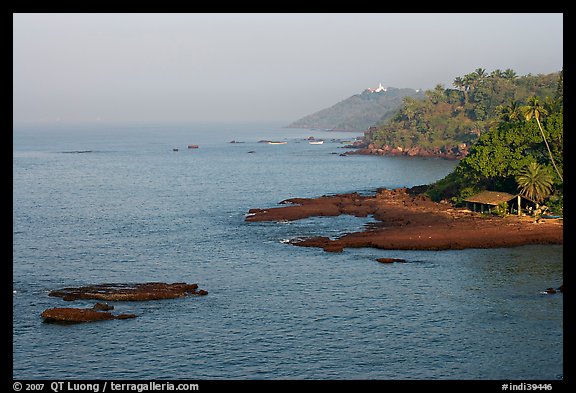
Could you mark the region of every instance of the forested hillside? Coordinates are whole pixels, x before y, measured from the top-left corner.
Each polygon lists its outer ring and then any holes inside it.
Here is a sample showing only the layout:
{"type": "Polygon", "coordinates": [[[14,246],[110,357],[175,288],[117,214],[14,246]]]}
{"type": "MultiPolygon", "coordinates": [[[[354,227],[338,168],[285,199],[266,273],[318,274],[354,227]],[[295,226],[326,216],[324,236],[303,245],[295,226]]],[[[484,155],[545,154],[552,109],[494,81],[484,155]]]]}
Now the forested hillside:
{"type": "Polygon", "coordinates": [[[417,147],[424,150],[449,151],[453,149],[462,150],[462,156],[466,155],[470,146],[483,134],[500,121],[502,117],[513,116],[518,107],[524,105],[529,97],[536,97],[543,102],[549,97],[554,96],[558,87],[559,72],[545,75],[532,75],[518,76],[511,68],[504,71],[498,70],[488,73],[480,67],[473,72],[454,79],[453,88],[448,88],[438,84],[434,89],[426,91],[424,99],[416,99],[412,97],[404,97],[402,106],[386,124],[371,129],[366,135],[366,145],[371,144],[373,149],[387,149],[400,147],[402,152],[417,147]]]}
{"type": "Polygon", "coordinates": [[[404,97],[412,97],[416,99],[424,97],[423,93],[410,88],[396,88],[390,87],[380,91],[374,91],[366,90],[360,94],[354,95],[330,107],[306,116],[288,125],[291,128],[312,128],[353,131],[364,131],[377,124],[381,124],[393,116],[402,105],[404,97]]]}
{"type": "Polygon", "coordinates": [[[535,78],[527,76],[515,91],[521,91],[522,96],[528,92],[535,93],[522,102],[511,100],[508,105],[499,105],[494,108],[495,118],[491,121],[492,127],[488,130],[484,130],[471,147],[468,155],[462,159],[454,171],[439,181],[429,186],[426,192],[433,200],[449,200],[457,205],[466,198],[483,190],[502,191],[514,194],[519,193],[538,203],[546,203],[552,213],[563,215],[563,71],[556,74],[535,78]],[[541,99],[535,94],[544,95],[541,99]]]}

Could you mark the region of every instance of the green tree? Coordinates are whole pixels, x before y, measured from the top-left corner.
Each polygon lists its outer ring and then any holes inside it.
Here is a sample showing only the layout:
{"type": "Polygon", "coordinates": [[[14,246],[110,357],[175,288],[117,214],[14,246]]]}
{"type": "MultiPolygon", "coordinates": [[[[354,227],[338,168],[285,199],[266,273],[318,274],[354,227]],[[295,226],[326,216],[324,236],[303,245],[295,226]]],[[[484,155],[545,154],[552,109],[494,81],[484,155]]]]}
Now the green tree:
{"type": "Polygon", "coordinates": [[[477,76],[478,80],[481,80],[487,76],[486,70],[482,68],[478,68],[474,71],[477,76]]]}
{"type": "Polygon", "coordinates": [[[464,81],[466,85],[466,89],[469,91],[473,91],[475,88],[478,81],[478,74],[474,72],[464,75],[464,81]]]}
{"type": "MultiPolygon", "coordinates": [[[[376,146],[402,146],[406,143],[439,152],[443,152],[465,142],[470,147],[476,143],[479,137],[503,122],[515,123],[515,133],[528,133],[532,139],[529,149],[521,154],[531,154],[534,160],[543,165],[551,164],[536,121],[525,121],[524,114],[516,110],[520,106],[525,105],[529,96],[538,97],[549,114],[540,121],[557,166],[562,171],[563,144],[562,118],[556,115],[562,112],[561,92],[558,72],[547,75],[527,76],[518,76],[510,69],[503,71],[497,70],[492,77],[484,68],[478,68],[474,72],[454,78],[451,88],[444,89],[440,84],[431,90],[403,102],[401,108],[376,124],[379,130],[366,134],[365,141],[376,146]],[[544,97],[555,97],[554,102],[547,103],[544,97]],[[509,102],[511,107],[504,108],[509,102]]],[[[517,189],[513,177],[517,170],[509,174],[512,191],[517,189]]],[[[379,96],[366,93],[366,97],[379,96]]],[[[526,165],[528,161],[523,161],[521,167],[526,165]]]]}
{"type": "Polygon", "coordinates": [[[437,104],[441,102],[445,102],[446,100],[445,87],[441,84],[437,84],[434,89],[435,90],[428,90],[425,92],[425,96],[433,103],[431,104],[437,104]]]}
{"type": "Polygon", "coordinates": [[[559,74],[559,76],[556,90],[555,95],[555,99],[556,101],[560,101],[562,104],[563,98],[563,69],[562,69],[559,74]]]}
{"type": "Polygon", "coordinates": [[[533,118],[536,119],[537,123],[543,139],[547,148],[551,161],[558,175],[563,183],[563,178],[555,163],[554,158],[543,130],[540,122],[540,118],[547,115],[548,113],[540,103],[537,97],[533,96],[528,99],[527,105],[523,106],[523,112],[527,121],[529,121],[533,118]]]}
{"type": "Polygon", "coordinates": [[[551,98],[547,96],[544,101],[543,106],[546,111],[550,114],[557,112],[561,110],[563,104],[561,100],[562,99],[557,99],[551,98]]]}
{"type": "Polygon", "coordinates": [[[510,100],[508,104],[504,105],[498,105],[496,108],[497,113],[498,113],[501,120],[506,121],[516,121],[520,120],[520,106],[518,102],[514,100],[510,100]]]}
{"type": "Polygon", "coordinates": [[[413,119],[416,113],[417,109],[417,105],[418,105],[416,101],[413,97],[404,97],[403,102],[404,106],[400,112],[404,114],[409,122],[413,119]]]}
{"type": "Polygon", "coordinates": [[[468,100],[467,89],[467,84],[466,80],[462,77],[456,77],[453,82],[453,86],[455,87],[459,90],[463,92],[464,96],[464,104],[466,104],[468,100]]]}
{"type": "Polygon", "coordinates": [[[504,78],[509,79],[513,79],[517,78],[517,76],[516,72],[511,69],[506,69],[503,73],[504,78]]]}
{"type": "Polygon", "coordinates": [[[497,69],[493,71],[492,71],[490,75],[491,77],[496,78],[503,78],[504,76],[503,70],[497,69]]]}
{"type": "Polygon", "coordinates": [[[535,162],[531,162],[515,177],[520,193],[530,199],[540,204],[545,198],[552,193],[553,177],[546,169],[535,162]]]}

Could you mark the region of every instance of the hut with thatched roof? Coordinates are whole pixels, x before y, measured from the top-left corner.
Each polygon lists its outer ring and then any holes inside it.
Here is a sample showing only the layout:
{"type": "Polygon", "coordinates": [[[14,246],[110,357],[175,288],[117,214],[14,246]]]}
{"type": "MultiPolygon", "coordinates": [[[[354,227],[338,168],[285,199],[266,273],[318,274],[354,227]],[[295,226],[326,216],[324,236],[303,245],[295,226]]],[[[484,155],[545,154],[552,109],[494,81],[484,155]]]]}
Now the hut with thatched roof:
{"type": "Polygon", "coordinates": [[[519,194],[513,195],[509,193],[485,190],[469,197],[464,200],[468,209],[475,212],[488,213],[492,213],[501,203],[506,203],[508,213],[515,213],[519,215],[521,214],[522,209],[527,209],[529,206],[533,208],[536,204],[535,202],[519,194]]]}

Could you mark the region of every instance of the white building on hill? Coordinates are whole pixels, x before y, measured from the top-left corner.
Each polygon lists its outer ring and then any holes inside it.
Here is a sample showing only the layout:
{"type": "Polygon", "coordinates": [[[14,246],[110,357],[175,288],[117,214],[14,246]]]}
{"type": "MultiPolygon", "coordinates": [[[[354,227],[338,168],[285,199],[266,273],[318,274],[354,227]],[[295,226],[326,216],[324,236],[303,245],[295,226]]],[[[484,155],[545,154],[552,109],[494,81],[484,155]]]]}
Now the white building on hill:
{"type": "Polygon", "coordinates": [[[371,93],[378,92],[382,92],[382,91],[386,92],[387,90],[387,88],[383,87],[381,83],[378,84],[380,85],[376,88],[369,88],[365,89],[369,92],[373,92],[371,93]]]}

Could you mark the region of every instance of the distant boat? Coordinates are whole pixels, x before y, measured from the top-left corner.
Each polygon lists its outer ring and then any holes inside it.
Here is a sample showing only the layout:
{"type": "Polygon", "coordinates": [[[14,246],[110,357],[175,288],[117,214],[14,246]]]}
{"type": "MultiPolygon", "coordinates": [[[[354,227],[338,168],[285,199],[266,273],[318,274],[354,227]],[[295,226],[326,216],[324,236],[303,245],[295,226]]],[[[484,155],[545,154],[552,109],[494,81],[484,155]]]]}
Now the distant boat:
{"type": "Polygon", "coordinates": [[[187,145],[188,149],[195,149],[199,148],[199,145],[188,145],[188,147],[187,145]]]}
{"type": "Polygon", "coordinates": [[[269,141],[266,143],[274,145],[284,144],[286,144],[289,142],[283,141],[269,141]]]}
{"type": "Polygon", "coordinates": [[[315,141],[310,141],[307,143],[317,145],[322,144],[325,142],[322,140],[313,140],[315,141]]]}
{"type": "Polygon", "coordinates": [[[180,149],[176,148],[171,149],[176,152],[176,151],[180,151],[178,150],[180,149]]]}

